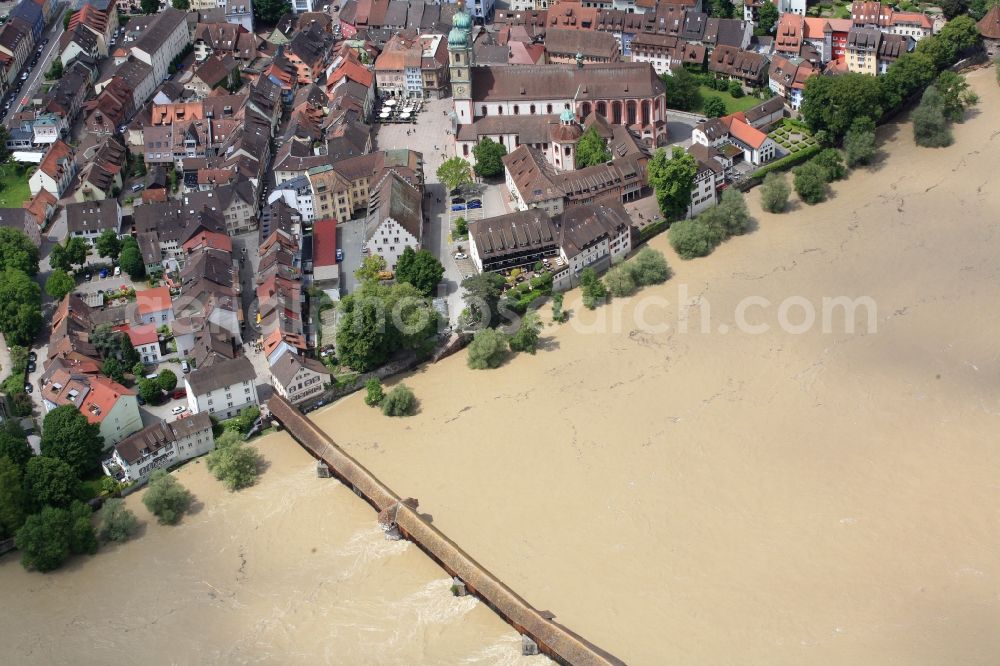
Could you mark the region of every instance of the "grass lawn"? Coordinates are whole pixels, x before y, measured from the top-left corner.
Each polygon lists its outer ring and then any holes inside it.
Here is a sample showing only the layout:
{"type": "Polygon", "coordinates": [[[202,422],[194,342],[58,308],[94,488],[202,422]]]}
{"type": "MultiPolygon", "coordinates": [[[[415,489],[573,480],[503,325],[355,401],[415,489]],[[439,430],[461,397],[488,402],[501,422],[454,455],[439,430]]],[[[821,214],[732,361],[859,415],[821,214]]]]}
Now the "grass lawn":
{"type": "Polygon", "coordinates": [[[30,176],[27,169],[19,174],[18,164],[9,162],[0,166],[0,207],[16,208],[20,206],[31,197],[28,181],[30,176]]]}
{"type": "MultiPolygon", "coordinates": [[[[725,105],[727,115],[733,113],[749,109],[761,103],[762,101],[752,96],[745,96],[738,99],[731,96],[728,92],[718,91],[701,84],[699,90],[703,103],[709,96],[715,96],[721,98],[725,105]]],[[[700,107],[697,112],[703,112],[700,107]]]]}

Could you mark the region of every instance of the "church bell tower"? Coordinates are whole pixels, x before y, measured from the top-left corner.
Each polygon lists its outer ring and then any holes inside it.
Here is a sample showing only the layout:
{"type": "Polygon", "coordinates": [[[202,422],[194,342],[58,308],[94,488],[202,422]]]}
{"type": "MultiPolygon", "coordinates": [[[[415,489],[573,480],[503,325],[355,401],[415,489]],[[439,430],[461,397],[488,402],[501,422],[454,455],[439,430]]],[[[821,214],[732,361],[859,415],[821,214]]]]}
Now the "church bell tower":
{"type": "Polygon", "coordinates": [[[456,120],[459,125],[471,123],[473,119],[473,112],[471,78],[471,68],[474,62],[471,33],[472,19],[465,11],[464,7],[454,14],[452,21],[452,28],[448,36],[448,48],[450,68],[450,77],[456,120]]]}

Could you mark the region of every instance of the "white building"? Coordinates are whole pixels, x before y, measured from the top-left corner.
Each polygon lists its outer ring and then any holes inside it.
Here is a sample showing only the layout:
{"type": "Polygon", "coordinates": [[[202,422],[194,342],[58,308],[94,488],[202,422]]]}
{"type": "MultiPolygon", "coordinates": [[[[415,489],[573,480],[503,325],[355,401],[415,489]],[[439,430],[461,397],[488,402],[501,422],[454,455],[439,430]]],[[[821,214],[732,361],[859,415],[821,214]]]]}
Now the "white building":
{"type": "Polygon", "coordinates": [[[171,63],[184,49],[190,42],[185,12],[177,10],[172,7],[167,7],[160,12],[155,22],[151,24],[131,47],[132,56],[152,67],[154,81],[158,82],[165,79],[171,63]]]}
{"type": "Polygon", "coordinates": [[[269,193],[267,201],[269,205],[280,199],[287,205],[297,211],[301,217],[303,222],[313,221],[315,217],[312,188],[308,178],[304,176],[300,176],[284,181],[269,193]]]}
{"type": "Polygon", "coordinates": [[[161,359],[159,340],[159,336],[156,325],[152,324],[143,324],[145,325],[132,326],[126,331],[134,348],[139,355],[141,360],[145,364],[157,364],[161,359]]]}
{"type": "Polygon", "coordinates": [[[396,263],[406,247],[412,247],[415,251],[420,249],[423,221],[421,189],[408,183],[393,171],[389,171],[371,192],[366,223],[367,248],[370,255],[380,255],[385,261],[388,269],[394,271],[396,263]]]}
{"type": "Polygon", "coordinates": [[[791,13],[796,14],[801,16],[805,16],[807,5],[806,0],[778,0],[777,5],[780,14],[791,13]]]}
{"type": "Polygon", "coordinates": [[[316,396],[323,392],[325,385],[330,380],[331,374],[324,364],[314,359],[288,353],[279,356],[270,368],[272,379],[272,384],[279,394],[294,404],[316,396]]]}
{"type": "Polygon", "coordinates": [[[777,144],[764,133],[738,118],[731,116],[700,122],[692,132],[692,143],[717,148],[728,145],[735,146],[743,152],[743,159],[753,165],[759,166],[771,160],[776,156],[777,144]]]}
{"type": "Polygon", "coordinates": [[[84,415],[90,424],[98,424],[100,433],[106,446],[110,446],[142,428],[142,420],[139,412],[136,392],[102,375],[79,374],[63,369],[57,369],[42,386],[40,392],[43,404],[47,412],[64,405],[72,405],[84,415]]]}
{"type": "Polygon", "coordinates": [[[227,419],[237,416],[242,408],[260,404],[255,384],[256,376],[253,365],[248,358],[242,356],[237,358],[218,361],[207,367],[193,370],[185,378],[184,382],[189,408],[193,414],[205,413],[216,416],[220,419],[227,419]]]}
{"type": "Polygon", "coordinates": [[[190,415],[170,423],[160,421],[124,439],[115,446],[111,457],[103,463],[105,473],[122,481],[137,482],[145,479],[156,469],[169,466],[207,453],[214,449],[211,420],[207,413],[190,415]]]}

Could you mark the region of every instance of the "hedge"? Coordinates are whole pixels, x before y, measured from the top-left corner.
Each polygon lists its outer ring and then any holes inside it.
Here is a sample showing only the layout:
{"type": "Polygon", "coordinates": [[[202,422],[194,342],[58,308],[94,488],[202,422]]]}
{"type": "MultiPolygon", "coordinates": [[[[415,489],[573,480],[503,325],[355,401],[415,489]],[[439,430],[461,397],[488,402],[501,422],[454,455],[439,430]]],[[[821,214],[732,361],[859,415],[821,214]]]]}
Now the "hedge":
{"type": "Polygon", "coordinates": [[[653,222],[640,229],[639,234],[639,243],[645,242],[665,231],[669,228],[670,222],[664,218],[655,222],[653,222]]]}
{"type": "Polygon", "coordinates": [[[798,165],[806,161],[823,150],[822,146],[816,145],[810,145],[804,149],[764,166],[750,174],[749,178],[758,179],[762,179],[768,172],[785,170],[798,165]]]}

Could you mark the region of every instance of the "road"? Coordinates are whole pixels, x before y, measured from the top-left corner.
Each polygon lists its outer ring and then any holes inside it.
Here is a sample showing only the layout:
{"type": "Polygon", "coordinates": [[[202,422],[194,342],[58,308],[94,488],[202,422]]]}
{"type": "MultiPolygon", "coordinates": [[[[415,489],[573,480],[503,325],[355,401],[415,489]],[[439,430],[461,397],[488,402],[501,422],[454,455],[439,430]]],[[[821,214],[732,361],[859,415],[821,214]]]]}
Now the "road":
{"type": "MultiPolygon", "coordinates": [[[[19,110],[28,106],[50,66],[53,55],[57,52],[59,40],[64,31],[63,24],[63,15],[68,9],[68,5],[63,3],[49,26],[42,34],[42,39],[48,38],[48,42],[45,46],[37,64],[30,71],[29,77],[9,111],[3,115],[3,121],[5,125],[10,116],[19,110]]],[[[32,52],[32,56],[37,48],[37,43],[32,52]]]]}

